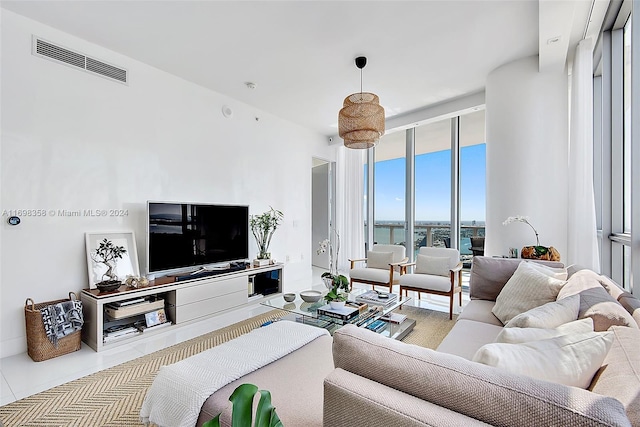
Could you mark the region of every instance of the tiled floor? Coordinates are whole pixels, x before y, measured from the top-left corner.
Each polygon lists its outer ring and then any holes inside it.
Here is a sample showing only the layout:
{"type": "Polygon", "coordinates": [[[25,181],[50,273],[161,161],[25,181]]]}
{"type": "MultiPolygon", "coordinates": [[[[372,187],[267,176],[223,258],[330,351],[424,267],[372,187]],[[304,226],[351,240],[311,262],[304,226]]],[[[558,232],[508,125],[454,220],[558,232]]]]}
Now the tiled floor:
{"type": "MultiPolygon", "coordinates": [[[[198,322],[187,325],[126,345],[98,353],[83,343],[81,350],[60,357],[37,363],[32,361],[26,353],[0,359],[0,406],[4,405],[64,383],[119,364],[234,323],[271,310],[256,303],[251,305],[198,322]]],[[[410,301],[417,306],[435,310],[448,311],[448,298],[424,295],[420,302],[410,301]]],[[[298,292],[309,288],[308,281],[301,283],[287,283],[287,292],[298,292]]],[[[321,283],[319,276],[323,270],[314,269],[313,283],[321,283]]],[[[468,301],[468,292],[463,294],[463,305],[468,301]]],[[[453,307],[458,312],[457,303],[453,307]]],[[[464,277],[468,282],[468,273],[464,277]]]]}

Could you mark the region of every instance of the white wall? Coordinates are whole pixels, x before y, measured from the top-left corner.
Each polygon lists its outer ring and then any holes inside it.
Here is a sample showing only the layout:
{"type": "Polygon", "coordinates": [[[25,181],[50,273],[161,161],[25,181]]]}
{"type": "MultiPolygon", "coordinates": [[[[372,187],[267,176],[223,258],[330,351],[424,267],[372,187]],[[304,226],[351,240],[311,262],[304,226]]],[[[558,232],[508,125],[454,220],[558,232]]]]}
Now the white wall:
{"type": "MultiPolygon", "coordinates": [[[[43,209],[47,211],[95,209],[129,209],[127,217],[29,217],[22,214],[20,226],[0,225],[2,248],[0,263],[0,358],[25,351],[23,303],[28,296],[38,302],[66,297],[69,291],[78,291],[88,286],[84,232],[133,230],[136,234],[141,270],[145,270],[145,209],[147,200],[187,201],[250,205],[250,214],[262,213],[270,206],[285,212],[285,223],[275,234],[270,250],[278,261],[290,260],[285,269],[286,281],[310,276],[311,226],[311,178],[312,156],[328,158],[333,156],[325,137],[256,109],[131,59],[7,11],[2,12],[2,76],[1,209],[43,209]],[[130,82],[127,86],[31,55],[31,34],[130,70],[130,82]],[[225,103],[234,109],[233,119],[224,118],[220,109],[225,103]]],[[[258,251],[251,237],[250,256],[258,251]]]]}
{"type": "Polygon", "coordinates": [[[541,245],[554,247],[566,257],[567,240],[566,223],[567,214],[568,159],[568,82],[566,73],[538,72],[538,57],[530,57],[503,65],[489,74],[486,86],[487,197],[486,204],[487,213],[485,255],[506,255],[510,247],[518,248],[519,253],[523,246],[536,244],[534,232],[525,224],[517,222],[503,227],[502,222],[509,216],[522,215],[529,216],[531,224],[538,230],[541,245]]]}

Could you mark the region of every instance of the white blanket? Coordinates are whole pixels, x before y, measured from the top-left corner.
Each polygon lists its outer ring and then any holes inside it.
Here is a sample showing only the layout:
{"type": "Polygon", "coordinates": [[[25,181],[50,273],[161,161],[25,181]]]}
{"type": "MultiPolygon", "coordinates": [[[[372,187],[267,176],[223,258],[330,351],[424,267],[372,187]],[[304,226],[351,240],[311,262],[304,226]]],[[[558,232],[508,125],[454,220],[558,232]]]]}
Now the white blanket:
{"type": "Polygon", "coordinates": [[[277,321],[267,326],[259,328],[225,343],[171,365],[162,367],[145,397],[140,414],[142,422],[147,423],[152,422],[161,427],[192,427],[196,424],[202,405],[209,396],[225,385],[241,377],[285,356],[328,332],[324,329],[289,321],[277,321]]]}

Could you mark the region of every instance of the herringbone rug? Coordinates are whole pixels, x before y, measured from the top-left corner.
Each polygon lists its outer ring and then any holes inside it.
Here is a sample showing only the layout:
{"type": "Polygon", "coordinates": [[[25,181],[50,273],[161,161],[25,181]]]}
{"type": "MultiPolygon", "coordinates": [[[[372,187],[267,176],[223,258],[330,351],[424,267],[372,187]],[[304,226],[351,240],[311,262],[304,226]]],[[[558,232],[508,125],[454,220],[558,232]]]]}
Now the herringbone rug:
{"type": "MultiPolygon", "coordinates": [[[[42,427],[69,426],[88,427],[111,426],[129,427],[142,425],[139,419],[139,412],[146,393],[161,366],[171,364],[225,342],[258,327],[268,320],[282,317],[286,312],[275,310],[133,360],[0,407],[0,426],[9,427],[17,426],[42,427]]],[[[416,320],[416,327],[403,341],[435,349],[455,323],[448,320],[448,314],[406,306],[401,312],[416,320]]]]}

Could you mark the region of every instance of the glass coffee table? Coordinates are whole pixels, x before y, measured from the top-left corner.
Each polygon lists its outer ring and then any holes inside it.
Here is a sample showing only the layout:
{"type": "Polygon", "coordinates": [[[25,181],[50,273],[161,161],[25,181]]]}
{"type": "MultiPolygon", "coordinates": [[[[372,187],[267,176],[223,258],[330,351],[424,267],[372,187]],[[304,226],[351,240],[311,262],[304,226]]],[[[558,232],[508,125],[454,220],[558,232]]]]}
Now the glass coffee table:
{"type": "MultiPolygon", "coordinates": [[[[286,302],[282,295],[263,301],[261,305],[289,312],[283,319],[308,324],[327,329],[331,334],[345,324],[350,323],[360,327],[370,326],[376,321],[395,310],[412,299],[411,298],[399,295],[395,301],[384,306],[369,304],[369,308],[354,318],[344,322],[318,315],[317,309],[327,304],[322,298],[315,303],[304,302],[297,293],[296,298],[293,302],[286,302]]],[[[399,340],[403,338],[414,328],[416,321],[406,317],[401,323],[396,323],[385,321],[383,327],[374,331],[384,336],[399,340]]],[[[356,301],[357,296],[367,291],[366,289],[354,289],[349,295],[349,301],[356,301]]],[[[324,289],[323,296],[328,291],[324,289]]]]}

